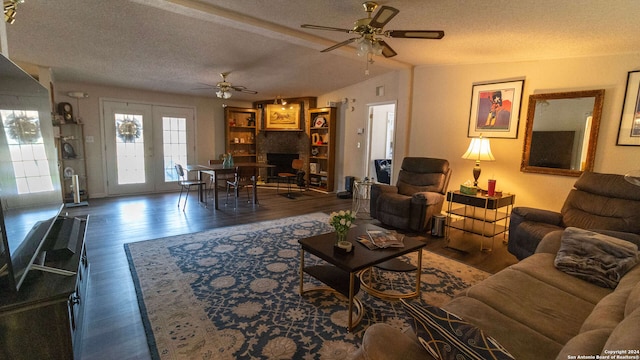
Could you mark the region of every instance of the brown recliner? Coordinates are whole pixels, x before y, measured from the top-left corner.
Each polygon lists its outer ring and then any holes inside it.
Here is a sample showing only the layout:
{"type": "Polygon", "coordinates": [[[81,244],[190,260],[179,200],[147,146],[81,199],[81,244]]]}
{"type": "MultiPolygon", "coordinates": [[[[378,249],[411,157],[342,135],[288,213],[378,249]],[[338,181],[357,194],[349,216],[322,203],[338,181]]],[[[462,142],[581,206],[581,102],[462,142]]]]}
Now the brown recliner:
{"type": "Polygon", "coordinates": [[[443,159],[416,157],[405,157],[403,161],[396,186],[381,184],[372,184],[370,203],[370,213],[373,218],[377,219],[382,223],[396,228],[420,232],[430,230],[432,216],[441,212],[451,173],[449,162],[443,159]]]}
{"type": "Polygon", "coordinates": [[[623,175],[588,172],[584,172],[576,182],[568,195],[560,212],[539,209],[527,207],[515,207],[512,212],[510,218],[508,250],[520,260],[532,255],[540,242],[545,235],[556,230],[562,230],[568,226],[594,230],[607,230],[640,234],[640,188],[625,181],[623,175]]]}

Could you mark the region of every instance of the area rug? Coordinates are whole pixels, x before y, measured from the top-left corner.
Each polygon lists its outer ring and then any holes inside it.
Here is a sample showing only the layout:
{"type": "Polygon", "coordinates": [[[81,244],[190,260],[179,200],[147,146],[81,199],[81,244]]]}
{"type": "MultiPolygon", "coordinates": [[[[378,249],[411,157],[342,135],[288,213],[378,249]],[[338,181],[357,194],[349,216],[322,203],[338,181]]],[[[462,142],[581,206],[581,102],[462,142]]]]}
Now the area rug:
{"type": "MultiPolygon", "coordinates": [[[[364,318],[353,332],[346,332],[348,312],[345,299],[328,292],[310,292],[299,296],[299,248],[298,239],[332,231],[326,214],[317,213],[135,243],[125,244],[151,354],[153,359],[346,359],[358,348],[365,328],[374,323],[385,322],[399,329],[407,329],[410,323],[399,302],[378,299],[361,290],[357,295],[365,306],[364,318]]],[[[488,277],[488,273],[424,250],[421,301],[439,306],[457,292],[488,277]]],[[[381,282],[388,280],[391,291],[403,291],[412,288],[411,279],[399,272],[386,275],[376,274],[381,282]]],[[[322,261],[306,253],[305,265],[313,265],[322,261]]],[[[321,284],[305,275],[305,289],[321,284]]],[[[416,262],[416,257],[408,256],[405,261],[416,262]]]]}

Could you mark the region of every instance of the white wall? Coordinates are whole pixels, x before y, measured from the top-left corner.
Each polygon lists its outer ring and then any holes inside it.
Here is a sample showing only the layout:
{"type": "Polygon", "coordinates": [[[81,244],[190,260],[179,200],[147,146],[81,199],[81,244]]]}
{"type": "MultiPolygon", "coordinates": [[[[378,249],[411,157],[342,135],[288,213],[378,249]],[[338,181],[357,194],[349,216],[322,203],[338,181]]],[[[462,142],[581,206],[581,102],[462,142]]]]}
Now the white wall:
{"type": "MultiPolygon", "coordinates": [[[[195,162],[199,164],[207,164],[209,159],[217,158],[217,156],[225,151],[224,136],[224,131],[223,101],[218,99],[153,92],[111,87],[72,83],[56,83],[54,91],[55,102],[69,102],[73,106],[75,116],[81,115],[84,125],[85,138],[90,135],[95,139],[93,143],[85,143],[88,179],[88,188],[89,196],[93,198],[106,196],[106,189],[104,169],[104,147],[102,143],[102,132],[99,105],[100,98],[155,104],[195,107],[196,121],[196,157],[195,162]],[[81,91],[89,94],[89,98],[79,100],[79,115],[75,99],[65,95],[71,91],[81,91]]],[[[234,101],[230,99],[224,103],[230,106],[251,107],[250,103],[234,101]]]]}
{"type": "Polygon", "coordinates": [[[628,72],[640,69],[638,53],[625,55],[507,63],[420,67],[415,69],[413,107],[408,147],[408,153],[414,156],[425,156],[445,158],[450,161],[453,171],[449,189],[455,189],[467,179],[472,179],[473,162],[460,158],[470,143],[467,134],[471,97],[472,84],[524,77],[525,81],[518,135],[518,139],[491,139],[491,146],[496,162],[481,162],[482,173],[479,184],[484,186],[490,177],[497,179],[497,189],[516,194],[516,206],[531,206],[559,211],[576,178],[571,177],[526,173],[520,172],[520,166],[529,94],[540,93],[605,89],[605,98],[598,140],[594,171],[598,172],[623,174],[632,169],[640,169],[640,147],[616,146],[617,135],[628,72]]]}

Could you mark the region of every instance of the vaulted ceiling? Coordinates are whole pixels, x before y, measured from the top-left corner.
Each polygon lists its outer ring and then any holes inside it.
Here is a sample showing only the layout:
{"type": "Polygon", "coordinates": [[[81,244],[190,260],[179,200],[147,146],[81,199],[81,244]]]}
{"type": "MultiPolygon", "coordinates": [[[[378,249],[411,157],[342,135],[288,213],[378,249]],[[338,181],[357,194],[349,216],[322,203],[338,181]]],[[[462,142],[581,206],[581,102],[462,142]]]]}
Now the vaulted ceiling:
{"type": "Polygon", "coordinates": [[[354,36],[338,32],[301,29],[303,23],[343,28],[351,28],[355,20],[366,16],[360,0],[68,0],[26,0],[18,9],[16,23],[6,26],[10,58],[15,62],[51,67],[56,81],[90,83],[200,96],[215,96],[212,90],[203,90],[203,84],[214,84],[220,80],[219,73],[230,71],[228,82],[258,91],[257,95],[235,93],[234,98],[251,101],[276,97],[315,96],[356,83],[386,72],[414,66],[505,62],[618,54],[640,52],[640,1],[632,0],[510,0],[488,1],[466,0],[380,0],[378,4],[396,7],[401,12],[384,28],[391,30],[445,30],[443,40],[384,39],[399,54],[392,58],[375,57],[375,62],[369,65],[369,76],[365,75],[366,60],[356,55],[354,46],[346,46],[325,54],[319,51],[354,36]]]}

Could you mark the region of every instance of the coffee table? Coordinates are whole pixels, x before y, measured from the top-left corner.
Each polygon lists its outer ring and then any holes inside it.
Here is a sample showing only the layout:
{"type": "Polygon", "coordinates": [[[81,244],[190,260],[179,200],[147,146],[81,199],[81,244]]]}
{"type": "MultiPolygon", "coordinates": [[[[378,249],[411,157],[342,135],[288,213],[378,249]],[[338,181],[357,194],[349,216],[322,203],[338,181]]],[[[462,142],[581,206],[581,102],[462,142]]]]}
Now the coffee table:
{"type": "Polygon", "coordinates": [[[380,227],[370,224],[364,224],[351,228],[348,233],[347,240],[353,244],[353,250],[347,254],[333,248],[336,237],[336,233],[329,233],[301,239],[297,242],[301,245],[300,258],[300,295],[310,291],[331,289],[348,299],[348,323],[347,330],[351,331],[362,320],[363,308],[361,302],[355,296],[361,285],[357,273],[370,267],[408,253],[418,251],[418,262],[416,272],[416,290],[419,295],[422,260],[422,248],[426,246],[425,242],[409,237],[404,237],[404,248],[391,248],[370,250],[356,240],[358,236],[365,234],[367,230],[384,230],[380,227]],[[304,290],[304,274],[305,272],[329,287],[316,287],[312,289],[304,290]],[[305,267],[304,259],[305,251],[327,262],[329,264],[317,265],[305,267]],[[357,319],[353,320],[353,311],[354,305],[358,311],[357,319]]]}

